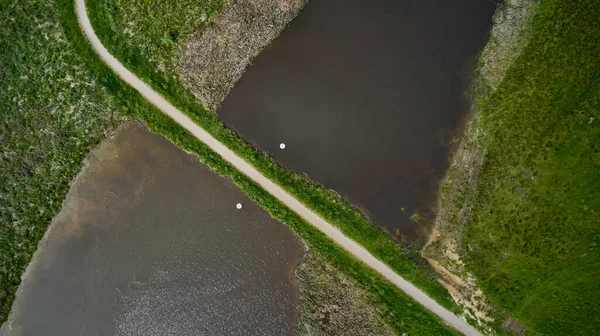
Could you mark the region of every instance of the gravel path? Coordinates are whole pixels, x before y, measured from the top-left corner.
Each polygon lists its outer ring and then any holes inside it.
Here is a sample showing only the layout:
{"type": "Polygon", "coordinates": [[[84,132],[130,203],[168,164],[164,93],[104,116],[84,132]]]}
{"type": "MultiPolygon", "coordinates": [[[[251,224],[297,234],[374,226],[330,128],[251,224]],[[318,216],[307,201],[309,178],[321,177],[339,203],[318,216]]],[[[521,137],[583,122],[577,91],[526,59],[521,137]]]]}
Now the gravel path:
{"type": "Polygon", "coordinates": [[[190,132],[198,139],[206,144],[214,151],[284,204],[357,258],[374,269],[413,299],[438,316],[449,325],[466,335],[482,335],[477,330],[451,312],[440,305],[422,291],[397,274],[389,267],[369,253],[365,248],[348,238],[339,230],[319,216],[277,185],[264,176],[253,167],[193,122],[181,112],[122,65],[117,59],[112,56],[102,44],[92,28],[86,9],[84,0],[75,0],[76,12],[81,27],[95,51],[106,64],[122,79],[134,88],[150,102],[190,132]]]}

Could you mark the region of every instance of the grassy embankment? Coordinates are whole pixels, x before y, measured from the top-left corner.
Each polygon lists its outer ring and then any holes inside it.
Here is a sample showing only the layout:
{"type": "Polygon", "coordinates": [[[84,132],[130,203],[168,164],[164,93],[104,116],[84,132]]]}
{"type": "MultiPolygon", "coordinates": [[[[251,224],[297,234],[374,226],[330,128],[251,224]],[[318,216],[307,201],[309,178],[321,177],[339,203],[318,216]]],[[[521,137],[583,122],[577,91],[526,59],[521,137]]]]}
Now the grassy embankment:
{"type": "Polygon", "coordinates": [[[229,177],[275,217],[286,223],[306,241],[310,243],[312,250],[319,253],[372,294],[374,302],[379,303],[384,320],[397,331],[415,334],[453,334],[440,321],[405,296],[378,275],[351,257],[237,171],[179,126],[145,101],[132,89],[123,83],[97,58],[80,31],[71,0],[59,0],[55,3],[40,1],[0,3],[2,30],[0,34],[0,45],[3,51],[0,55],[1,87],[0,96],[5,112],[2,116],[0,140],[2,144],[2,155],[0,163],[1,205],[0,227],[2,243],[0,250],[1,320],[5,320],[13,300],[21,275],[52,217],[59,211],[69,183],[78,171],[85,155],[124,116],[140,118],[156,131],[167,136],[181,147],[198,155],[201,160],[222,174],[229,177]]]}
{"type": "MultiPolygon", "coordinates": [[[[186,38],[181,32],[187,32],[202,28],[206,21],[193,22],[186,18],[188,12],[187,8],[192,2],[183,2],[176,8],[171,8],[166,4],[155,4],[149,8],[143,1],[134,0],[120,1],[110,0],[87,0],[89,15],[97,35],[109,51],[124,64],[198,124],[260,171],[285,189],[327,220],[342,230],[345,234],[364,246],[373,254],[411,282],[426,292],[441,304],[455,311],[459,311],[446,290],[438,284],[424,265],[419,252],[401,248],[395,241],[365,219],[359,211],[347,203],[336,193],[312,182],[277,165],[271,158],[252,147],[223,125],[216,115],[204,108],[192,94],[182,85],[172,64],[175,59],[177,44],[186,38]],[[164,33],[171,31],[178,31],[167,36],[178,36],[178,39],[170,39],[174,43],[164,42],[164,33]],[[171,10],[170,16],[164,18],[153,13],[162,13],[171,10]],[[125,16],[124,12],[137,14],[125,16]],[[141,29],[131,28],[137,26],[141,29]]],[[[214,10],[219,3],[213,1],[205,7],[214,10]]],[[[220,170],[219,165],[210,164],[217,170],[227,173],[230,168],[220,170]]],[[[252,197],[253,191],[248,191],[252,197]]]]}
{"type": "Polygon", "coordinates": [[[63,32],[55,5],[46,1],[16,1],[0,1],[0,321],[4,321],[8,314],[23,272],[53,216],[59,211],[70,182],[79,170],[84,157],[120,119],[115,101],[73,49],[63,32]]]}
{"type": "Polygon", "coordinates": [[[476,192],[469,196],[467,179],[454,181],[464,186],[462,197],[456,198],[449,218],[454,231],[461,232],[462,239],[457,239],[466,270],[476,276],[477,283],[493,307],[503,310],[520,321],[531,334],[558,335],[593,335],[600,330],[600,45],[600,1],[572,1],[544,0],[539,2],[536,15],[532,21],[529,42],[495,88],[486,87],[478,94],[476,112],[480,140],[469,144],[473,153],[486,153],[474,184],[476,192]]]}

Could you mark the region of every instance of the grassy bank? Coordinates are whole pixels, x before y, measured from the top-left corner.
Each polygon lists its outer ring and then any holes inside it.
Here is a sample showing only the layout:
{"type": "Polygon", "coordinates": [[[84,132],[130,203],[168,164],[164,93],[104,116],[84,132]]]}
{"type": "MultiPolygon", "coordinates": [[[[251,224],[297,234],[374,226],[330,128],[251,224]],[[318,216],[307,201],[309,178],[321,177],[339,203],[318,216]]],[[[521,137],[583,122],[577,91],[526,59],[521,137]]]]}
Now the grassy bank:
{"type": "Polygon", "coordinates": [[[477,101],[475,123],[476,133],[467,134],[465,145],[472,153],[480,153],[482,159],[480,169],[476,167],[477,160],[472,160],[471,171],[478,170],[478,174],[456,179],[455,184],[465,186],[449,206],[452,210],[448,217],[453,230],[460,233],[456,242],[465,270],[472,273],[492,306],[518,319],[531,334],[558,335],[592,335],[600,329],[600,202],[600,75],[600,27],[599,23],[600,1],[571,1],[543,0],[538,3],[537,13],[529,25],[528,42],[514,62],[494,84],[480,89],[477,101]],[[475,189],[469,192],[470,182],[475,189]]]}
{"type": "MultiPolygon", "coordinates": [[[[180,126],[152,106],[131,88],[119,80],[110,69],[106,67],[91,49],[79,28],[71,0],[58,0],[58,5],[61,12],[61,21],[66,33],[79,55],[98,76],[98,81],[119,99],[120,108],[131,116],[143,120],[153,130],[164,135],[180,147],[198,156],[200,160],[222,175],[229,177],[256,202],[268,211],[274,217],[287,225],[309,244],[313,251],[324,257],[339,270],[353,279],[371,295],[373,300],[382,306],[381,315],[387,324],[399,333],[440,335],[455,334],[435,317],[406,296],[379,275],[355,259],[328,239],[321,233],[285,207],[273,197],[237,170],[180,126]]],[[[190,101],[191,106],[200,107],[196,104],[190,101]]],[[[206,119],[213,114],[206,114],[206,119]]],[[[226,132],[233,137],[233,133],[226,132]]]]}
{"type": "Polygon", "coordinates": [[[98,85],[97,78],[75,52],[63,32],[56,7],[53,3],[45,1],[0,1],[0,204],[0,321],[4,321],[9,311],[22,274],[54,214],[59,211],[70,182],[80,168],[81,162],[90,149],[97,144],[120,118],[113,98],[102,85],[98,85]]]}
{"type": "MultiPolygon", "coordinates": [[[[437,283],[426,267],[418,252],[401,248],[395,241],[365,219],[359,211],[347,203],[333,191],[318,185],[277,165],[274,161],[242,140],[232,131],[224,127],[216,115],[204,108],[192,94],[181,84],[174,70],[164,67],[145,56],[143,52],[125,32],[116,29],[124,19],[116,17],[120,11],[127,11],[127,7],[115,10],[115,0],[87,0],[88,12],[96,33],[109,51],[129,68],[198,124],[260,171],[266,176],[281,186],[324,218],[342,230],[345,234],[365,247],[374,255],[411,282],[426,292],[441,304],[458,312],[458,308],[454,303],[446,290],[437,283]]],[[[128,1],[120,4],[136,7],[140,6],[141,1],[128,1]]],[[[176,46],[172,45],[166,54],[171,54],[176,46]]],[[[186,11],[182,10],[174,13],[184,16],[186,11]]],[[[185,31],[176,27],[170,28],[180,31],[185,31]]]]}

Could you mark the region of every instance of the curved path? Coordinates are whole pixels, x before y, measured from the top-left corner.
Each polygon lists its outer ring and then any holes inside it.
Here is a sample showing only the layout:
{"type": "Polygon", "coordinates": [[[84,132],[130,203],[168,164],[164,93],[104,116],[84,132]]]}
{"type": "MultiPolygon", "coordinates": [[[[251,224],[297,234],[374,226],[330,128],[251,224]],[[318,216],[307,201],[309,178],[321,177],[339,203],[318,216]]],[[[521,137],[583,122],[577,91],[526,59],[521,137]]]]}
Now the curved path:
{"type": "Polygon", "coordinates": [[[250,178],[292,210],[358,259],[374,269],[413,299],[438,316],[449,325],[466,335],[482,335],[477,330],[448,310],[444,308],[422,291],[397,274],[390,268],[371,254],[363,247],[344,235],[341,231],[323,219],[273,182],[264,176],[258,171],[196,124],[126,68],[114,57],[108,52],[94,32],[87,13],[84,0],[75,0],[76,12],[80,25],[96,53],[119,77],[135,89],[150,102],[194,135],[198,140],[202,141],[241,172],[250,178]]]}

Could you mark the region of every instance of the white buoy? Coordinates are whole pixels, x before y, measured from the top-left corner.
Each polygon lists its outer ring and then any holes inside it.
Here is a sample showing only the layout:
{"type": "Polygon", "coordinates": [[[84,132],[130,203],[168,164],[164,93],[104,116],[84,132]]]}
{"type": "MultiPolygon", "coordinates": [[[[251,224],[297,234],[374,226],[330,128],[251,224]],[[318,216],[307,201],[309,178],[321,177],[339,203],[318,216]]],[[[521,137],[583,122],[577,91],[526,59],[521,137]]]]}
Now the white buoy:
{"type": "Polygon", "coordinates": [[[243,207],[241,203],[237,203],[236,207],[238,210],[243,208],[241,207],[243,207]]]}
{"type": "Polygon", "coordinates": [[[283,149],[282,150],[286,148],[286,147],[285,143],[280,143],[279,147],[281,148],[279,149],[283,149]]]}

